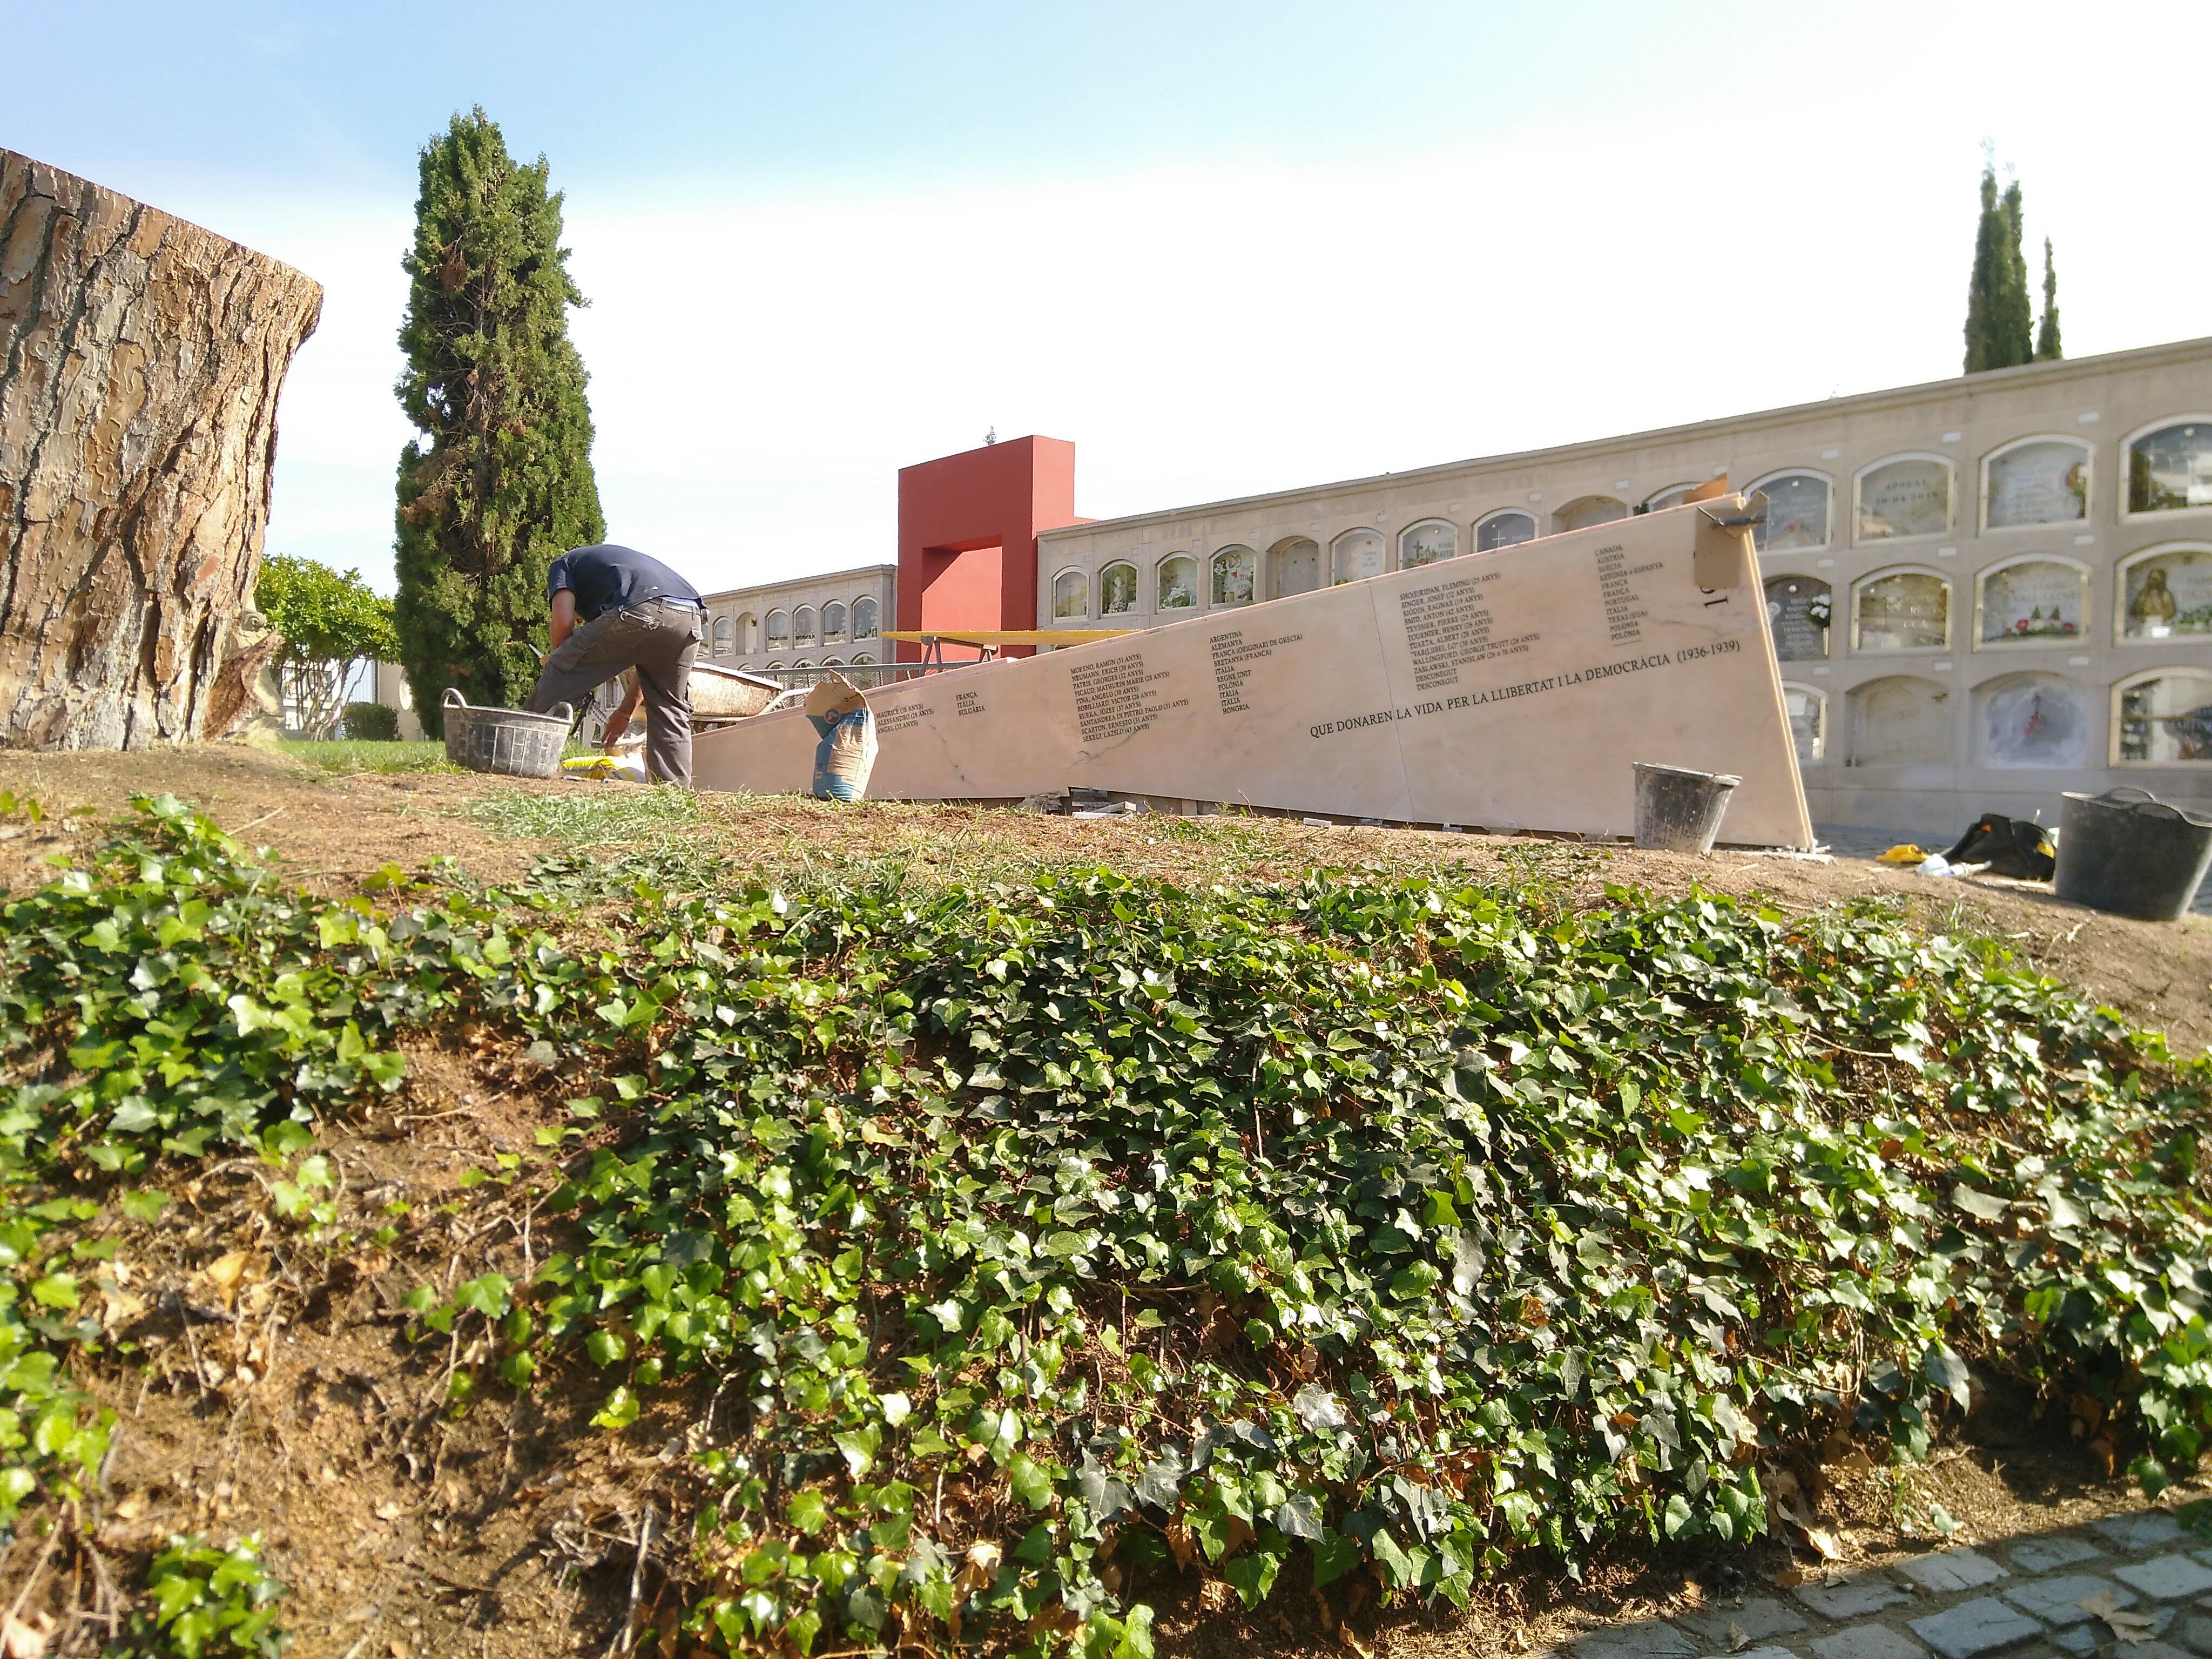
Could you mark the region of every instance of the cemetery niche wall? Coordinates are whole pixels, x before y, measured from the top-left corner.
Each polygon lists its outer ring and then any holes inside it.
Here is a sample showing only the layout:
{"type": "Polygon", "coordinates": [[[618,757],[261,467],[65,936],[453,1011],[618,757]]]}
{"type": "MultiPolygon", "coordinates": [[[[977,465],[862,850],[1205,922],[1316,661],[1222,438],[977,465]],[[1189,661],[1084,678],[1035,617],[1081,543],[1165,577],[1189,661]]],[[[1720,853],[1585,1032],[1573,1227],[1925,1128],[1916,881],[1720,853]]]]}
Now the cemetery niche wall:
{"type": "MultiPolygon", "coordinates": [[[[1725,497],[1407,570],[1360,578],[1222,614],[1202,614],[1133,635],[906,680],[870,694],[881,744],[868,793],[874,799],[1006,800],[1080,786],[1155,798],[1409,823],[1626,836],[1633,831],[1633,761],[1741,775],[1720,837],[1734,844],[1809,847],[1812,837],[1750,534],[1722,520],[1744,516],[1741,497],[1725,497]]],[[[702,787],[795,793],[809,785],[816,735],[796,710],[753,720],[696,740],[694,774],[702,787]]]]}

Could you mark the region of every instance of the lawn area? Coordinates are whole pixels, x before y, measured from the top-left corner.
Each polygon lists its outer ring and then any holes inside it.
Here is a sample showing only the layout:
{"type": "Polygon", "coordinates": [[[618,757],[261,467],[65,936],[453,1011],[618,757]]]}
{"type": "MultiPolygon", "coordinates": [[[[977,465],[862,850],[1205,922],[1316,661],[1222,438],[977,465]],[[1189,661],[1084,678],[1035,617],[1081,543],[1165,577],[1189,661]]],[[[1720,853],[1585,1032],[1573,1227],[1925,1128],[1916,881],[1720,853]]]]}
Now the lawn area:
{"type": "Polygon", "coordinates": [[[278,752],[331,774],[435,772],[459,773],[463,769],[447,762],[442,741],[386,741],[343,739],[326,741],[284,741],[276,745],[278,752]]]}

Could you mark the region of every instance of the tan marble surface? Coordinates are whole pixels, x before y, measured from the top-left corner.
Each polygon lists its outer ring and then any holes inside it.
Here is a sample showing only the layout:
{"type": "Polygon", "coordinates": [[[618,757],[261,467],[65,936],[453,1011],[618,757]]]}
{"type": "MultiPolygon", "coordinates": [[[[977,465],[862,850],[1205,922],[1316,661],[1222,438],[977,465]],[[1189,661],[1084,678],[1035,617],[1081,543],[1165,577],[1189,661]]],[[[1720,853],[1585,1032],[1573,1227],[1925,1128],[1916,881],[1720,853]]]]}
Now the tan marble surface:
{"type": "MultiPolygon", "coordinates": [[[[1741,774],[1719,838],[1739,844],[1809,845],[1811,836],[1748,537],[1713,523],[1739,507],[1727,498],[1248,607],[1208,612],[1131,637],[947,672],[870,693],[881,744],[869,793],[880,799],[1005,799],[1082,786],[1132,793],[1398,821],[1627,835],[1633,828],[1632,761],[1741,774]]],[[[694,767],[702,787],[803,792],[811,775],[814,732],[795,710],[700,737],[694,767]]]]}

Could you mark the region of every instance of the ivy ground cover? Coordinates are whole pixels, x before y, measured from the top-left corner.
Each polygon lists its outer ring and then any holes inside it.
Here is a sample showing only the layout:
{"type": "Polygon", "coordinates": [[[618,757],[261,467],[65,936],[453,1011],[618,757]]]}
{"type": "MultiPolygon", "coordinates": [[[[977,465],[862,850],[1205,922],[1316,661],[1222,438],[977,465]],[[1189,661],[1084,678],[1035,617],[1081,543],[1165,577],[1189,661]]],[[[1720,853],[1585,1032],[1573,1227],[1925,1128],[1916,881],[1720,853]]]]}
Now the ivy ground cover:
{"type": "MultiPolygon", "coordinates": [[[[1565,1571],[1613,1538],[1747,1537],[1766,1528],[1760,1465],[1841,1425],[1885,1437],[1909,1459],[1996,1374],[2101,1401],[2150,1487],[2195,1466],[2212,1424],[2210,1072],[1973,940],[1917,937],[1871,906],[1793,917],[1725,900],[1618,891],[1577,914],[1543,880],[1300,883],[1194,892],[1089,868],[982,888],[844,883],[786,894],[723,881],[664,891],[649,866],[546,867],[507,890],[398,876],[338,900],[292,892],[204,818],[152,802],[100,860],[0,909],[0,1060],[7,1088],[0,1492],[18,1526],[92,1505],[106,1429],[84,1380],[130,1368],[100,1314],[175,1183],[214,1158],[262,1161],[271,1218],[307,1249],[356,1249],[363,1221],[334,1201],[317,1139],[403,1081],[403,1044],[460,1028],[495,1035],[566,1085],[538,1150],[487,1177],[532,1188],[558,1254],[424,1261],[408,1333],[454,1414],[520,1391],[590,1395],[593,1433],[680,1447],[665,1568],[684,1586],[690,1638],[729,1650],[1150,1653],[1149,1595],[1174,1575],[1201,1574],[1251,1607],[1297,1587],[1456,1600],[1518,1559],[1565,1571]]],[[[267,1648],[276,1594],[259,1581],[232,1624],[267,1648]]]]}

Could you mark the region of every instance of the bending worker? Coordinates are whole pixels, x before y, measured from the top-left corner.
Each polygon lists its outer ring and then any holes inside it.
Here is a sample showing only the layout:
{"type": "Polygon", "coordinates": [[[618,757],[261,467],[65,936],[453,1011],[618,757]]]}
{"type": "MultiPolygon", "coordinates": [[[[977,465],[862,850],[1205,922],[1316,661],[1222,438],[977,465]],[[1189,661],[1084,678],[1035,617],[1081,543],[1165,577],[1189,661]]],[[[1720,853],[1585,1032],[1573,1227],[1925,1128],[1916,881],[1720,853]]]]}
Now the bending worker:
{"type": "Polygon", "coordinates": [[[694,587],[668,567],[632,549],[604,544],[574,549],[551,562],[547,575],[550,650],[529,700],[529,709],[542,713],[563,702],[580,702],[601,684],[635,670],[624,702],[609,721],[605,739],[611,743],[625,727],[641,692],[647,713],[646,768],[655,781],[689,786],[692,773],[692,711],[689,676],[703,631],[706,608],[694,587]]]}

